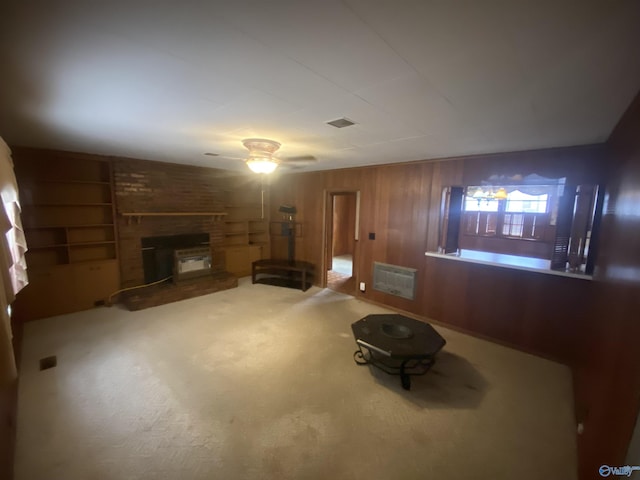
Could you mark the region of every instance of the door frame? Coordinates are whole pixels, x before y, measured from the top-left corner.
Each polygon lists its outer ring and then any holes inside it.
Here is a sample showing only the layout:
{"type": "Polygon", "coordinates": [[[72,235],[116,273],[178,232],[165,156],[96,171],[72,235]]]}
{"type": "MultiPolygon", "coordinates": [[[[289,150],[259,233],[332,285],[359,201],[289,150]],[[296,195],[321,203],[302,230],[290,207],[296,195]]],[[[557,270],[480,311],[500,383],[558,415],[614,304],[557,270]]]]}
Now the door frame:
{"type": "Polygon", "coordinates": [[[323,230],[322,253],[322,259],[321,263],[322,273],[320,284],[322,288],[327,288],[327,276],[328,268],[332,261],[333,223],[333,199],[335,195],[344,194],[355,194],[356,200],[354,238],[353,264],[352,271],[357,286],[358,282],[359,237],[360,211],[360,201],[361,195],[359,189],[351,188],[330,188],[324,190],[323,194],[324,198],[323,205],[323,230]]]}

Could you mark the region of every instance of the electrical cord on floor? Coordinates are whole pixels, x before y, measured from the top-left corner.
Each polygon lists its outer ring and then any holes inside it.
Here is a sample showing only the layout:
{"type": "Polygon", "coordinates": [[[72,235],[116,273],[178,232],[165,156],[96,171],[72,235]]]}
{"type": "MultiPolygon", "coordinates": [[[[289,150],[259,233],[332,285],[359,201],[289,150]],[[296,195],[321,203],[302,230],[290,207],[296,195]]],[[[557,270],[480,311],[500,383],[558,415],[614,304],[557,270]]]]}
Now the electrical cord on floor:
{"type": "Polygon", "coordinates": [[[171,275],[163,279],[150,283],[121,289],[114,292],[109,296],[105,304],[105,305],[109,306],[113,305],[112,298],[117,295],[123,292],[154,285],[162,283],[174,277],[171,275]]]}

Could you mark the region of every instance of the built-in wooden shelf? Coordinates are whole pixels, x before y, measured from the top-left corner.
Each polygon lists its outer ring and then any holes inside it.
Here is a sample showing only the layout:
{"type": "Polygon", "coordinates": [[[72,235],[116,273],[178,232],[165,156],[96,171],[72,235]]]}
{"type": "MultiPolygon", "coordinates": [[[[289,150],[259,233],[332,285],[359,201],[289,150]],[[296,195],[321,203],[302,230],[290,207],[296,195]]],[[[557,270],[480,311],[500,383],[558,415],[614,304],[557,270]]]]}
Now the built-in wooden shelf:
{"type": "Polygon", "coordinates": [[[23,148],[14,149],[15,174],[19,184],[23,227],[28,247],[25,258],[29,269],[29,284],[20,292],[12,306],[16,318],[25,321],[89,309],[102,302],[112,293],[120,288],[118,252],[114,198],[111,184],[112,172],[110,160],[106,157],[23,148]]]}
{"type": "Polygon", "coordinates": [[[219,208],[228,211],[229,215],[223,219],[224,227],[223,245],[225,265],[226,270],[238,277],[250,276],[252,262],[262,259],[270,255],[268,227],[268,195],[261,180],[255,176],[238,176],[228,181],[229,188],[224,193],[223,200],[219,208]]]}
{"type": "Polygon", "coordinates": [[[228,214],[225,212],[124,212],[120,214],[127,218],[127,224],[130,224],[132,218],[136,220],[136,223],[140,223],[142,217],[157,216],[211,216],[215,220],[219,220],[228,214]]]}

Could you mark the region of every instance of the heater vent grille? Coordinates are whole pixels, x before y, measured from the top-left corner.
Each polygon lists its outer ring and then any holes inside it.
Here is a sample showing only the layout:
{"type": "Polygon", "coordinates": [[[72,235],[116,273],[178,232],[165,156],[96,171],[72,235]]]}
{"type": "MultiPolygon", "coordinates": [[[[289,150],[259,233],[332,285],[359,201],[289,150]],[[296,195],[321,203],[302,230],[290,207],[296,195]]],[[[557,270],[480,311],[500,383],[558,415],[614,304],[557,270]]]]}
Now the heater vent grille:
{"type": "Polygon", "coordinates": [[[415,278],[417,270],[415,269],[391,265],[378,262],[374,262],[373,288],[379,291],[411,300],[415,299],[415,278]]]}
{"type": "Polygon", "coordinates": [[[197,248],[179,249],[174,251],[174,271],[173,273],[174,281],[178,281],[191,278],[209,275],[211,272],[211,267],[212,259],[209,247],[202,248],[196,247],[197,248]]]}

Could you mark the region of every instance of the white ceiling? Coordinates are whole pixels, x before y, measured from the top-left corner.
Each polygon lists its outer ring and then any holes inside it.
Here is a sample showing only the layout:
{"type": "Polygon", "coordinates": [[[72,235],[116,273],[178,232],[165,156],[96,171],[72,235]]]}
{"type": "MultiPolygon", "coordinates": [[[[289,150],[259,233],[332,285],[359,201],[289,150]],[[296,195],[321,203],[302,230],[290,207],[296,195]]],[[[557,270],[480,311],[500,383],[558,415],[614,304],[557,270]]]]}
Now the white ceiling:
{"type": "Polygon", "coordinates": [[[34,0],[4,3],[0,9],[0,135],[10,144],[99,153],[230,169],[245,169],[241,161],[203,155],[206,151],[239,158],[246,153],[240,141],[248,137],[266,137],[282,142],[282,157],[313,155],[319,160],[305,169],[315,170],[463,155],[604,142],[640,87],[640,3],[636,0],[497,0],[493,1],[359,0],[110,1],[34,0]],[[339,130],[324,123],[344,116],[357,125],[339,130]]]}

